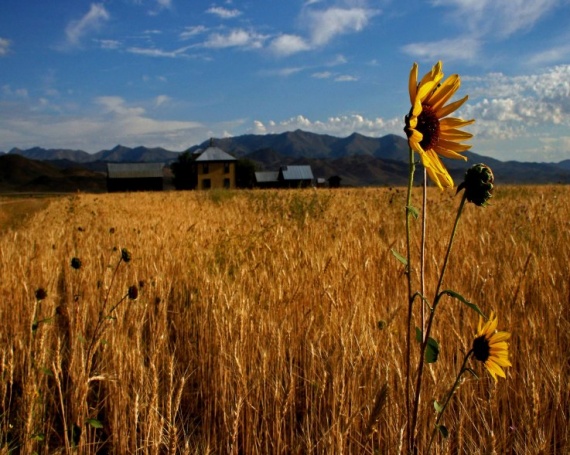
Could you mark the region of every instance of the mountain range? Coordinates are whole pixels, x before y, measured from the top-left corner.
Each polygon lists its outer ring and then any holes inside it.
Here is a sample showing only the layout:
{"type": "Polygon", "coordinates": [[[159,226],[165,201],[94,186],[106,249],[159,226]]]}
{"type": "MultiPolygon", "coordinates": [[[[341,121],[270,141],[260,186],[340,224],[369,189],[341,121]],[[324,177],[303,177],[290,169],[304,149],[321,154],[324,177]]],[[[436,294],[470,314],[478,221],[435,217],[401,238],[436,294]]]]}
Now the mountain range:
{"type": "MultiPolygon", "coordinates": [[[[254,162],[259,170],[278,170],[282,165],[310,164],[316,177],[328,178],[334,175],[341,176],[343,185],[356,186],[397,186],[406,184],[408,171],[408,143],[403,137],[395,135],[373,138],[356,133],[344,138],[296,130],[279,134],[257,135],[246,135],[210,140],[190,148],[186,152],[207,148],[211,143],[238,158],[246,158],[254,162]]],[[[32,148],[25,150],[15,148],[0,156],[0,167],[5,168],[4,160],[9,157],[18,156],[36,161],[64,173],[56,178],[61,184],[72,177],[76,179],[103,178],[107,162],[161,162],[169,164],[175,161],[181,153],[158,147],[152,148],[141,146],[133,148],[118,145],[112,149],[91,154],[80,150],[32,148]]],[[[511,161],[505,162],[466,151],[467,161],[457,160],[445,160],[445,165],[456,182],[461,181],[467,168],[477,163],[484,163],[492,167],[497,183],[525,184],[570,183],[570,159],[556,163],[534,163],[511,161]]],[[[0,190],[9,177],[3,170],[0,174],[0,190]]],[[[45,171],[45,175],[55,179],[53,172],[45,171]]]]}

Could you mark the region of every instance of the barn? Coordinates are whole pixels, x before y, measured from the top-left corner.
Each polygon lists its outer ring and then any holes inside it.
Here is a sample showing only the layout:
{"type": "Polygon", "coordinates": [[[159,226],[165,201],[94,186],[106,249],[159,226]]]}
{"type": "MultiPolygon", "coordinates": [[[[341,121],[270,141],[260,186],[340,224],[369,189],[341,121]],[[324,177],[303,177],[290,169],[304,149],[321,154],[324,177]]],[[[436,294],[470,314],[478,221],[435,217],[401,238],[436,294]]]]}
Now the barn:
{"type": "Polygon", "coordinates": [[[112,192],[147,191],[162,191],[164,187],[164,163],[107,163],[107,191],[112,192]]]}

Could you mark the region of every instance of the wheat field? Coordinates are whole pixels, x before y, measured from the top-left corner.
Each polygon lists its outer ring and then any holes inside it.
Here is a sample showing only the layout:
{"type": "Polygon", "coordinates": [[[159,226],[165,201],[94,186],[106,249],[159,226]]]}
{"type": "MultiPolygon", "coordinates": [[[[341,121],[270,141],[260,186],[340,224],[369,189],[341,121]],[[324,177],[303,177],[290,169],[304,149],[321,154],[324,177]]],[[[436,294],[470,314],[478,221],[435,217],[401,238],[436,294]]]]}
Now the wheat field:
{"type": "MultiPolygon", "coordinates": [[[[406,421],[404,390],[407,295],[405,271],[390,250],[405,254],[405,190],[383,189],[210,191],[121,194],[79,194],[56,199],[17,228],[0,232],[0,453],[45,454],[396,454],[404,450],[406,421]],[[386,384],[387,401],[381,409],[373,409],[386,384]]],[[[497,311],[500,330],[512,331],[507,379],[495,383],[479,362],[469,364],[479,377],[466,376],[444,418],[450,438],[436,440],[433,454],[569,454],[570,362],[570,193],[565,186],[499,187],[490,207],[465,206],[444,284],[478,305],[486,313],[497,311]]],[[[440,360],[426,369],[418,429],[419,446],[426,447],[434,424],[434,399],[441,399],[451,385],[477,330],[477,314],[451,297],[441,302],[432,336],[441,344],[440,360]]],[[[433,189],[428,193],[427,290],[434,289],[460,197],[433,189]]],[[[414,253],[419,250],[419,221],[414,223],[414,253]]]]}

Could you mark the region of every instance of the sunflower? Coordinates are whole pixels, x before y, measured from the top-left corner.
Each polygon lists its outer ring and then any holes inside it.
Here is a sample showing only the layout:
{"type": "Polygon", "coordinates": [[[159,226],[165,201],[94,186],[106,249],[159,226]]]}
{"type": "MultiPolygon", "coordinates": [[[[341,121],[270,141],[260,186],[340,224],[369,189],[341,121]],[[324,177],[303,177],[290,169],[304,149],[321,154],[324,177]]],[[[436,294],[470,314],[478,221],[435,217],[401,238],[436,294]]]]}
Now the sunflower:
{"type": "Polygon", "coordinates": [[[421,161],[432,181],[440,188],[453,187],[454,183],[446,168],[441,161],[440,156],[450,158],[467,160],[461,153],[469,150],[472,146],[461,143],[471,138],[472,134],[463,131],[459,128],[472,124],[475,120],[465,120],[447,116],[458,109],[468,98],[468,96],[449,104],[445,105],[460,87],[460,77],[456,74],[452,75],[442,82],[443,76],[441,60],[418,82],[418,65],[414,63],[411,70],[409,80],[409,91],[411,106],[409,113],[405,118],[405,130],[410,148],[419,154],[421,161]]]}
{"type": "Polygon", "coordinates": [[[484,362],[485,366],[496,382],[497,380],[497,375],[506,378],[503,368],[511,366],[508,356],[508,344],[506,340],[510,339],[511,333],[496,331],[498,323],[493,311],[488,320],[484,324],[481,317],[479,321],[477,335],[473,343],[472,351],[475,358],[480,361],[484,362]]]}

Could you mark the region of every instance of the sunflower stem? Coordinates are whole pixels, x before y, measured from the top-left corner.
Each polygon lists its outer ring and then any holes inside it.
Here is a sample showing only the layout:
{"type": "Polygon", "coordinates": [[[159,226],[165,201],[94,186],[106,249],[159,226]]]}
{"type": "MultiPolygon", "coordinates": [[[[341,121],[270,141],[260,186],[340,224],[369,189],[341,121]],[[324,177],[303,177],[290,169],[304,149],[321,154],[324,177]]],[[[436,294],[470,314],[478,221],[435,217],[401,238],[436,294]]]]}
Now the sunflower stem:
{"type": "MultiPolygon", "coordinates": [[[[460,219],[466,199],[465,192],[460,203],[445,256],[435,294],[433,305],[430,311],[426,329],[423,334],[423,340],[421,345],[419,363],[417,374],[415,394],[413,405],[411,429],[412,434],[415,434],[417,424],[417,420],[422,382],[425,363],[425,354],[435,315],[435,311],[441,297],[440,290],[448,263],[452,247],[460,219]]],[[[410,439],[413,443],[415,438],[413,436],[410,439]]],[[[414,445],[411,450],[415,450],[414,445]]]]}
{"type": "MultiPolygon", "coordinates": [[[[423,189],[422,212],[422,227],[420,269],[420,281],[421,295],[425,297],[425,254],[426,234],[427,212],[427,170],[424,166],[423,173],[423,189]]],[[[425,313],[426,303],[425,299],[422,299],[421,308],[421,320],[422,334],[425,333],[425,313]]],[[[422,340],[425,341],[425,336],[422,340]]]]}
{"type": "Polygon", "coordinates": [[[428,447],[427,453],[429,453],[436,434],[439,427],[439,424],[448,405],[450,401],[456,390],[460,384],[460,381],[463,374],[469,370],[466,366],[469,359],[473,353],[473,348],[465,355],[462,366],[459,372],[453,385],[446,396],[445,400],[439,412],[434,425],[430,439],[428,447]]]}
{"type": "Polygon", "coordinates": [[[413,183],[415,170],[414,152],[411,147],[409,150],[409,177],[406,207],[406,233],[407,255],[407,267],[406,271],[408,290],[408,308],[407,321],[406,344],[406,385],[405,383],[406,397],[407,429],[407,436],[409,451],[411,453],[414,446],[414,438],[412,424],[411,383],[411,346],[412,316],[413,302],[415,298],[415,294],[413,291],[411,260],[411,219],[412,213],[410,209],[412,200],[413,183]]]}

